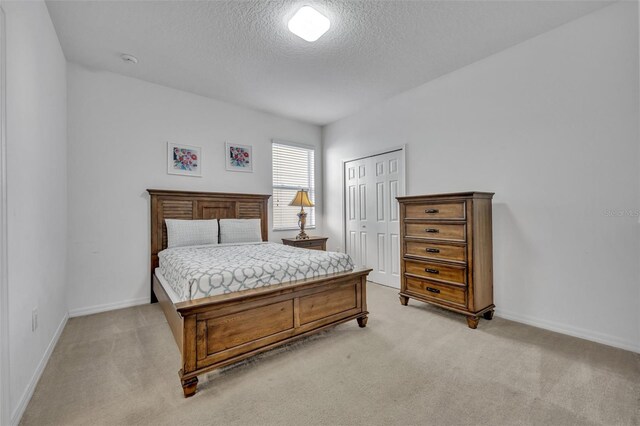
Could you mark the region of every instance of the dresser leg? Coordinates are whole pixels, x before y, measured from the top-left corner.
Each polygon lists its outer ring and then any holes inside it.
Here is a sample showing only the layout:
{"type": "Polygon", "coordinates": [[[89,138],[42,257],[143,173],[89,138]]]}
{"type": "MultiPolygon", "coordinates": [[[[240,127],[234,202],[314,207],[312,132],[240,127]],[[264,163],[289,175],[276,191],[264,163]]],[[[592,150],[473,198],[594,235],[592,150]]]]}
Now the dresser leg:
{"type": "Polygon", "coordinates": [[[476,329],[479,321],[479,318],[476,316],[467,316],[467,319],[468,327],[472,329],[476,329]]]}
{"type": "Polygon", "coordinates": [[[488,320],[492,320],[493,319],[494,311],[495,310],[491,310],[486,312],[483,314],[484,319],[488,320]]]}
{"type": "Polygon", "coordinates": [[[364,316],[362,317],[358,317],[357,320],[359,327],[363,328],[366,327],[368,319],[368,316],[364,316]]]}
{"type": "Polygon", "coordinates": [[[193,377],[193,378],[182,380],[182,384],[184,396],[186,398],[193,396],[196,392],[197,389],[198,379],[197,377],[193,377]]]}
{"type": "Polygon", "coordinates": [[[399,298],[401,305],[406,306],[408,305],[409,298],[405,296],[400,295],[399,298]]]}

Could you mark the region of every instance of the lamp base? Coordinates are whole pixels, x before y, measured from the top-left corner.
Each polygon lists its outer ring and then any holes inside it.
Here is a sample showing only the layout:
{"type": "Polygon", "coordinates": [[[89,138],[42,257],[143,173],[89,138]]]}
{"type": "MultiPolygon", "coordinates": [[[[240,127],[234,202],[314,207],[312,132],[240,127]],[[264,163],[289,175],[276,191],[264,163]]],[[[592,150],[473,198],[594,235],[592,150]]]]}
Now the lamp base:
{"type": "Polygon", "coordinates": [[[300,228],[300,232],[296,237],[297,241],[298,240],[310,239],[309,238],[305,231],[306,218],[307,214],[302,208],[301,210],[297,215],[299,219],[298,223],[300,228]]]}

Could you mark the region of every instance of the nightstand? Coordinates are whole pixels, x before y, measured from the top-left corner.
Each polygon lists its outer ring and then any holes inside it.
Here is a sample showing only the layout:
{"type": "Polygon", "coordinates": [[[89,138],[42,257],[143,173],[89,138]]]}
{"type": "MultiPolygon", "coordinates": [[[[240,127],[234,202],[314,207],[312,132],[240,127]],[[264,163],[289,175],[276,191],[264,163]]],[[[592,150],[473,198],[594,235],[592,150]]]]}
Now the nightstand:
{"type": "Polygon", "coordinates": [[[321,250],[326,251],[326,242],[328,239],[328,237],[311,236],[307,239],[285,238],[282,239],[283,244],[286,245],[315,250],[321,250]]]}

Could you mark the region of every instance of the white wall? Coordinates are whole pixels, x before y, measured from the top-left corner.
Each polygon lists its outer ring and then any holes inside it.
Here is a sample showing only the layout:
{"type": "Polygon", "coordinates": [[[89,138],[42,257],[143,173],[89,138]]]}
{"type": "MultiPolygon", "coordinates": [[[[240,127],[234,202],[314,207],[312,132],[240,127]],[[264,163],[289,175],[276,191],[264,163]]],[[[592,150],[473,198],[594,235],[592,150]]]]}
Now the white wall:
{"type": "Polygon", "coordinates": [[[494,290],[499,315],[640,351],[638,282],[640,245],[638,216],[608,217],[605,210],[640,210],[638,102],[638,13],[635,1],[613,5],[332,124],[324,129],[325,193],[325,231],[330,236],[329,247],[343,246],[342,204],[341,161],[392,146],[407,143],[407,195],[471,190],[494,191],[494,290]]]}
{"type": "Polygon", "coordinates": [[[3,2],[7,27],[7,103],[8,265],[10,311],[10,381],[12,417],[14,421],[19,418],[67,316],[66,285],[67,194],[66,125],[66,62],[44,2],[3,2]],[[32,310],[35,306],[39,311],[39,327],[34,333],[31,329],[32,310]]]}
{"type": "MultiPolygon", "coordinates": [[[[271,193],[271,139],[275,138],[318,146],[316,158],[318,206],[322,209],[321,147],[321,132],[319,127],[298,122],[111,73],[91,70],[70,63],[68,67],[69,197],[69,307],[72,315],[143,302],[149,298],[150,239],[148,188],[194,190],[218,192],[271,193]],[[166,141],[203,146],[203,178],[167,175],[166,141]],[[253,145],[254,173],[226,172],[224,164],[224,141],[253,145]]],[[[296,232],[274,232],[270,230],[270,240],[277,241],[296,232]]],[[[322,214],[317,214],[317,223],[322,225],[322,214]]],[[[317,233],[322,233],[322,227],[318,225],[317,233]]]]}

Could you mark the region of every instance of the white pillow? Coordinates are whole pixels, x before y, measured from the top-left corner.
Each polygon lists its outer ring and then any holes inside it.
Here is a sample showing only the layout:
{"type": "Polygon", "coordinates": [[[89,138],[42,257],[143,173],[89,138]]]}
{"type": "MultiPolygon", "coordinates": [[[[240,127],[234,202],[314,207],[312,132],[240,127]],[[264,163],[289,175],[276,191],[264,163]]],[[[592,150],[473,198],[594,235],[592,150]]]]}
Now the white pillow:
{"type": "Polygon", "coordinates": [[[165,219],[167,230],[167,248],[187,246],[210,244],[218,244],[218,223],[217,219],[207,220],[189,220],[165,219]]]}
{"type": "Polygon", "coordinates": [[[220,243],[262,242],[261,223],[261,219],[220,219],[220,243]]]}

